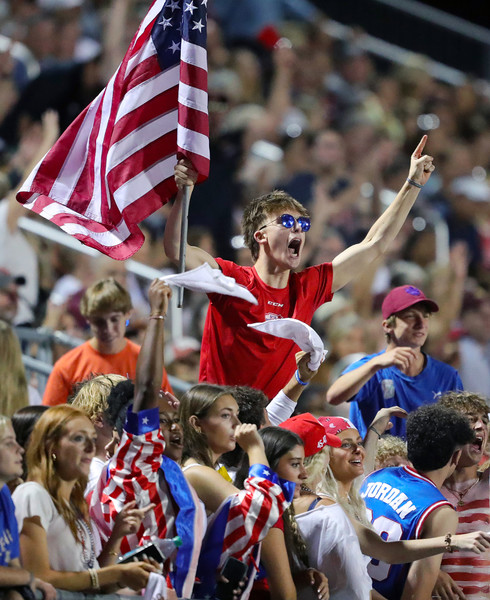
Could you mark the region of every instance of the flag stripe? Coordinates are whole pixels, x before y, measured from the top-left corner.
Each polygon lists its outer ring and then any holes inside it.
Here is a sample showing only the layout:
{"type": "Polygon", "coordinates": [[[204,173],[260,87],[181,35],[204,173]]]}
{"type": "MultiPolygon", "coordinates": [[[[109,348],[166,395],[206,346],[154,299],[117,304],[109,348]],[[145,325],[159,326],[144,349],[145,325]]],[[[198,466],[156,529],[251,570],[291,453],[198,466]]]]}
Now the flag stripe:
{"type": "Polygon", "coordinates": [[[186,41],[187,40],[182,40],[181,60],[185,63],[198,67],[204,70],[207,70],[207,59],[206,50],[200,46],[186,41]]]}
{"type": "Polygon", "coordinates": [[[177,110],[160,116],[138,128],[133,130],[126,136],[113,144],[110,149],[108,155],[108,171],[111,171],[127,159],[157,140],[166,135],[175,129],[175,120],[177,117],[177,110]]]}
{"type": "Polygon", "coordinates": [[[158,163],[154,164],[146,170],[140,172],[134,177],[116,190],[115,195],[117,201],[128,206],[137,200],[136,195],[143,195],[150,191],[159,182],[169,177],[173,174],[173,167],[175,163],[175,159],[172,155],[172,157],[165,159],[158,163]]]}
{"type": "Polygon", "coordinates": [[[177,111],[176,107],[178,91],[178,87],[175,86],[154,97],[142,106],[135,108],[130,115],[127,115],[117,121],[114,127],[114,132],[113,137],[115,144],[133,131],[135,122],[139,126],[144,124],[149,121],[152,121],[161,115],[167,114],[168,112],[175,111],[174,121],[177,122],[177,111]],[[168,110],[164,109],[168,106],[168,110]]]}
{"type": "Polygon", "coordinates": [[[195,152],[205,158],[209,159],[209,145],[207,136],[201,134],[195,131],[186,128],[182,126],[178,126],[177,143],[180,148],[184,150],[188,150],[191,152],[195,152]]]}
{"type": "Polygon", "coordinates": [[[206,113],[207,110],[208,100],[207,92],[183,83],[181,83],[179,90],[179,94],[178,98],[180,103],[186,107],[206,113]]]}
{"type": "MultiPolygon", "coordinates": [[[[151,57],[142,67],[151,77],[145,81],[138,80],[138,85],[129,89],[124,99],[121,103],[117,116],[117,120],[130,113],[136,108],[140,106],[144,106],[150,100],[174,86],[178,86],[179,82],[179,72],[178,67],[173,67],[166,72],[167,76],[166,80],[162,82],[162,78],[154,75],[158,65],[157,57],[151,57]]],[[[135,73],[138,74],[138,69],[135,73]]]]}

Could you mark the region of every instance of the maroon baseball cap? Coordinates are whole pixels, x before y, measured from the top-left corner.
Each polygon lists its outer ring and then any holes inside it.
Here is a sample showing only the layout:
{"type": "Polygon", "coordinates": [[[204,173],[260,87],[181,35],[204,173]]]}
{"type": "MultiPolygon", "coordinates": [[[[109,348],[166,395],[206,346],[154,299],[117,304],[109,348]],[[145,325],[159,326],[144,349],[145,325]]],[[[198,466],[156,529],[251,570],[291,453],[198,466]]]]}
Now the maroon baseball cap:
{"type": "Polygon", "coordinates": [[[426,297],[424,293],[419,289],[410,285],[404,285],[391,290],[385,298],[382,304],[382,315],[384,320],[390,317],[390,316],[416,304],[423,302],[428,306],[430,312],[438,312],[439,308],[436,302],[426,297]]]}
{"type": "Polygon", "coordinates": [[[280,424],[280,427],[290,430],[297,434],[302,440],[304,444],[305,457],[311,456],[322,450],[324,446],[341,447],[341,440],[337,436],[327,432],[322,424],[310,413],[303,413],[290,418],[280,424]]]}

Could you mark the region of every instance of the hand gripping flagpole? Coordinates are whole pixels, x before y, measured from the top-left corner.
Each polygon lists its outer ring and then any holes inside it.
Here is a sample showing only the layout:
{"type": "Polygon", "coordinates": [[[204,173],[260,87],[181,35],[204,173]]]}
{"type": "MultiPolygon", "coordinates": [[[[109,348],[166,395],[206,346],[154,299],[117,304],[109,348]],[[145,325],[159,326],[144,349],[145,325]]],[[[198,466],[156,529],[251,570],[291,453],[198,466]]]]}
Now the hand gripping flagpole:
{"type": "MultiPolygon", "coordinates": [[[[186,252],[188,228],[188,214],[190,202],[190,186],[185,186],[183,192],[181,219],[180,251],[179,256],[179,273],[184,273],[186,265],[186,252]]],[[[177,307],[181,309],[183,305],[184,287],[179,286],[177,293],[177,307]]]]}

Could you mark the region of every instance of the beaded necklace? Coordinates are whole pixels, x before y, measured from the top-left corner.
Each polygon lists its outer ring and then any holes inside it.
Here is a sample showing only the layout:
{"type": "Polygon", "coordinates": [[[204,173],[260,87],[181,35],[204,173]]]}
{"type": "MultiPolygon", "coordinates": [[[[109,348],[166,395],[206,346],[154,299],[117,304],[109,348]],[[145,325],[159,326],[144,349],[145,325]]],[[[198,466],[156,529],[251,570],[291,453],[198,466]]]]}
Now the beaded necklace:
{"type": "Polygon", "coordinates": [[[95,542],[92,531],[90,527],[83,518],[78,518],[76,521],[76,525],[78,537],[81,541],[82,551],[82,561],[86,569],[93,568],[95,565],[96,558],[95,549],[95,542]]]}

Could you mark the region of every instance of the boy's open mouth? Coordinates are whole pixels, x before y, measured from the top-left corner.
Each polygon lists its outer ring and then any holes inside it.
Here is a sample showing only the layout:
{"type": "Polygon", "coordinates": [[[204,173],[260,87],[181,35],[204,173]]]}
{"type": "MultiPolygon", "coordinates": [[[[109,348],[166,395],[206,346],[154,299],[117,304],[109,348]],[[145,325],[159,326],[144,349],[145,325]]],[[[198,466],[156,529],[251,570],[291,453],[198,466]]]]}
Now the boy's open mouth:
{"type": "Polygon", "coordinates": [[[472,449],[475,451],[479,452],[482,450],[483,438],[481,438],[477,436],[471,444],[472,449]]]}
{"type": "Polygon", "coordinates": [[[293,256],[298,256],[299,254],[300,249],[301,245],[301,240],[297,238],[294,239],[289,242],[288,247],[288,248],[293,256]]]}

